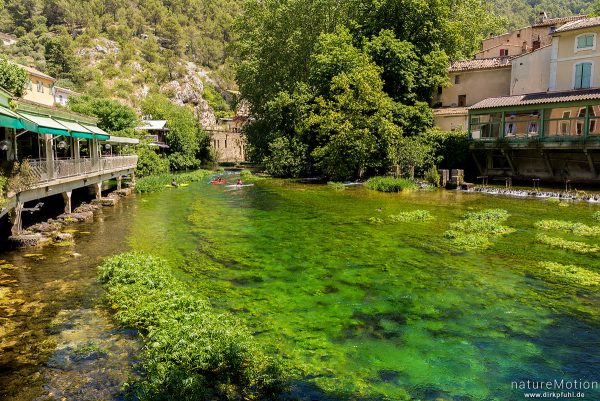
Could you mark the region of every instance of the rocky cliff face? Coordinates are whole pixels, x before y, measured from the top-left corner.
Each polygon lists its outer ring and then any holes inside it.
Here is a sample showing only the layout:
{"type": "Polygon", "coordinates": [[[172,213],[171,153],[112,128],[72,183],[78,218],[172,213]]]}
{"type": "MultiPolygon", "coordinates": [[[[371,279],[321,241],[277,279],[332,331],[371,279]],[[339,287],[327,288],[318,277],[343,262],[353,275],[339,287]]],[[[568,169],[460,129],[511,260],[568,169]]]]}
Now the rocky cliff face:
{"type": "Polygon", "coordinates": [[[185,67],[186,73],[182,78],[169,82],[161,87],[161,91],[167,94],[174,103],[180,105],[188,105],[194,108],[195,113],[204,128],[215,126],[216,122],[214,112],[207,102],[202,96],[204,89],[204,84],[201,78],[203,71],[199,71],[198,67],[192,63],[187,63],[185,67]]]}
{"type": "Polygon", "coordinates": [[[128,98],[123,98],[115,91],[116,96],[129,105],[139,110],[141,101],[152,91],[158,90],[168,96],[173,103],[181,106],[186,105],[192,107],[202,126],[208,128],[217,125],[214,111],[203,97],[204,87],[204,82],[208,82],[212,85],[219,86],[208,76],[208,71],[194,63],[181,61],[176,68],[179,73],[176,79],[157,87],[148,79],[140,79],[139,77],[152,78],[152,73],[147,62],[142,59],[141,54],[136,54],[131,60],[122,63],[119,59],[120,48],[116,42],[103,38],[98,38],[87,47],[78,50],[77,55],[86,62],[88,66],[97,68],[104,75],[103,68],[109,61],[121,74],[104,78],[104,85],[109,89],[113,89],[117,86],[123,86],[123,81],[128,82],[132,89],[128,94],[128,98]]]}

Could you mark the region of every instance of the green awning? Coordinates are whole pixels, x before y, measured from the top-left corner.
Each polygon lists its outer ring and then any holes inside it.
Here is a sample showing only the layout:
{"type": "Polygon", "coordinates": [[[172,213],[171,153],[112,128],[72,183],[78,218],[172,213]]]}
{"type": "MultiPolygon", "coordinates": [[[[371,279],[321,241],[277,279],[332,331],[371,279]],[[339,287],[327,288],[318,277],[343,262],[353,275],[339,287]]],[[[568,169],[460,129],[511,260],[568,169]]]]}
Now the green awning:
{"type": "Polygon", "coordinates": [[[43,134],[60,135],[69,136],[69,131],[65,126],[54,120],[51,117],[38,115],[22,112],[18,113],[25,119],[31,121],[37,125],[36,129],[33,131],[43,134]]]}
{"type": "Polygon", "coordinates": [[[82,124],[85,128],[94,133],[94,136],[99,140],[106,140],[110,139],[110,135],[108,133],[101,129],[96,126],[88,124],[82,124]]]}
{"type": "Polygon", "coordinates": [[[74,121],[59,119],[54,119],[59,123],[69,129],[72,137],[76,138],[93,139],[93,135],[92,132],[79,123],[74,121]]]}
{"type": "Polygon", "coordinates": [[[0,126],[18,129],[23,129],[25,124],[20,120],[20,116],[8,109],[4,107],[0,106],[0,126]]]}

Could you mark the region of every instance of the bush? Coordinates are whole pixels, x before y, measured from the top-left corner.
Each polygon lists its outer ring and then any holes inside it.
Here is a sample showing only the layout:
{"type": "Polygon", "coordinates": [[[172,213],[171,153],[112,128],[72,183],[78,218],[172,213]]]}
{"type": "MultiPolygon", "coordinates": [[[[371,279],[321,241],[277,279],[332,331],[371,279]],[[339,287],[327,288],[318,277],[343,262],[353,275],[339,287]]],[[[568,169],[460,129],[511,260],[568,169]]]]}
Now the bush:
{"type": "Polygon", "coordinates": [[[440,176],[438,171],[436,167],[434,166],[433,166],[425,173],[424,180],[429,183],[436,187],[440,187],[440,176]]]}
{"type": "Polygon", "coordinates": [[[196,171],[187,173],[171,174],[164,174],[160,175],[143,177],[136,182],[135,188],[137,193],[148,193],[161,191],[171,184],[172,180],[175,179],[178,184],[183,184],[195,182],[203,180],[214,173],[207,170],[198,170],[196,171]]]}
{"type": "Polygon", "coordinates": [[[253,399],[275,399],[285,388],[285,380],[279,366],[262,352],[247,329],[240,321],[231,315],[213,310],[208,301],[188,287],[174,276],[165,260],[137,253],[127,253],[109,258],[100,268],[100,279],[107,289],[107,301],[116,312],[114,317],[124,326],[138,329],[144,336],[146,343],[142,357],[143,378],[131,386],[134,396],[141,400],[152,400],[253,399]]]}
{"type": "Polygon", "coordinates": [[[414,181],[400,178],[388,177],[384,177],[378,176],[368,179],[365,185],[368,189],[384,192],[400,192],[408,190],[416,189],[418,187],[414,181]]]}
{"type": "Polygon", "coordinates": [[[147,146],[141,145],[134,151],[138,156],[138,161],[136,169],[136,175],[140,178],[153,175],[169,174],[169,160],[160,156],[153,150],[147,146]]]}
{"type": "Polygon", "coordinates": [[[267,172],[274,177],[287,177],[296,178],[300,177],[306,172],[308,147],[296,139],[289,139],[286,137],[278,137],[269,145],[270,155],[263,160],[267,172]]]}

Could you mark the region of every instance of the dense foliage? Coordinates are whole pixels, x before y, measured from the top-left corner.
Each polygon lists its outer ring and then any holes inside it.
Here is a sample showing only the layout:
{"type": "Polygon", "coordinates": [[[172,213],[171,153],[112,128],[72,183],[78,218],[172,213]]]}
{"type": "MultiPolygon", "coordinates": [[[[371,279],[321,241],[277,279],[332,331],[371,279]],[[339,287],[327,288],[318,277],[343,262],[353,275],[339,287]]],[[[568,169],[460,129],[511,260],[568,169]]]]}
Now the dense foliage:
{"type": "Polygon", "coordinates": [[[162,174],[146,176],[137,180],[135,188],[137,193],[142,193],[159,192],[170,186],[171,182],[174,180],[180,185],[203,180],[214,173],[214,172],[206,170],[197,170],[189,173],[169,174],[162,174]]]}
{"type": "Polygon", "coordinates": [[[94,116],[98,118],[98,127],[110,132],[116,132],[134,128],[136,126],[137,118],[135,111],[131,108],[122,104],[115,100],[99,98],[93,96],[86,95],[77,97],[71,97],[68,104],[69,108],[74,111],[80,113],[94,116]]]}
{"type": "Polygon", "coordinates": [[[142,104],[142,110],[144,114],[150,115],[155,119],[163,119],[168,121],[170,130],[165,133],[166,141],[170,148],[170,153],[168,157],[171,169],[176,171],[197,168],[203,160],[205,161],[210,159],[209,146],[209,137],[202,129],[192,110],[184,106],[179,106],[171,103],[166,96],[158,94],[152,94],[146,98],[142,104]]]}
{"type": "Polygon", "coordinates": [[[321,175],[338,180],[383,173],[395,166],[398,172],[412,176],[416,168],[424,168],[434,163],[436,149],[430,142],[412,138],[430,130],[434,121],[428,105],[432,88],[447,84],[446,69],[450,61],[472,54],[482,36],[498,28],[490,12],[489,4],[478,0],[422,2],[415,0],[388,0],[380,2],[318,0],[269,0],[260,2],[249,1],[237,24],[238,40],[235,44],[237,63],[237,80],[243,97],[250,102],[255,120],[247,129],[250,155],[255,161],[264,163],[268,171],[275,176],[321,175]]]}
{"type": "Polygon", "coordinates": [[[170,170],[169,166],[169,162],[167,158],[160,155],[152,148],[145,144],[139,144],[133,152],[138,155],[138,160],[136,168],[136,176],[140,178],[150,176],[168,174],[170,170]]]}
{"type": "Polygon", "coordinates": [[[365,186],[370,189],[382,192],[400,192],[408,190],[415,189],[417,186],[414,181],[400,178],[376,176],[371,178],[366,181],[365,186]]]}
{"type": "Polygon", "coordinates": [[[144,373],[143,379],[131,387],[139,400],[202,400],[215,399],[230,400],[253,399],[274,399],[284,388],[283,376],[277,365],[262,352],[245,326],[232,315],[214,310],[206,299],[174,276],[166,260],[135,253],[130,253],[110,257],[100,268],[100,279],[107,287],[107,300],[115,311],[115,317],[122,325],[139,330],[146,342],[141,363],[144,373]]]}
{"type": "Polygon", "coordinates": [[[4,57],[0,57],[0,87],[5,89],[17,96],[22,96],[24,92],[26,84],[28,81],[28,75],[26,71],[16,65],[11,63],[4,57]]]}

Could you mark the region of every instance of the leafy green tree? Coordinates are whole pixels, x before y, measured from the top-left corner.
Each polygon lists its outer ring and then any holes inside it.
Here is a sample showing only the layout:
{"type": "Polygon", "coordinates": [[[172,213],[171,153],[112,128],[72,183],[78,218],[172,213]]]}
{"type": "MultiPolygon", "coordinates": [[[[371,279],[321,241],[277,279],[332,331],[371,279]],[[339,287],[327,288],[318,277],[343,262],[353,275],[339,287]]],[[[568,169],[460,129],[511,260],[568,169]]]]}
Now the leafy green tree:
{"type": "Polygon", "coordinates": [[[10,62],[4,57],[0,57],[0,86],[19,97],[23,95],[29,78],[27,72],[22,68],[10,62]]]}
{"type": "Polygon", "coordinates": [[[165,96],[161,94],[151,94],[146,98],[142,104],[142,110],[145,115],[150,115],[155,119],[163,119],[168,121],[169,130],[166,134],[166,141],[170,148],[169,160],[172,170],[183,170],[198,167],[202,158],[206,159],[209,154],[209,139],[207,135],[201,128],[199,123],[191,109],[185,106],[179,106],[174,104],[165,96]]]}
{"type": "Polygon", "coordinates": [[[122,104],[115,100],[94,97],[89,95],[85,95],[77,97],[70,97],[68,107],[72,110],[84,114],[96,116],[98,119],[98,127],[110,132],[115,132],[130,129],[135,127],[137,122],[137,117],[135,111],[131,108],[122,104]]]}

